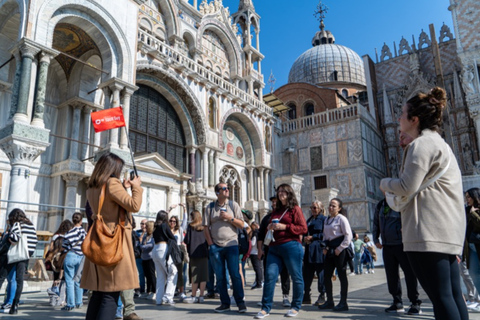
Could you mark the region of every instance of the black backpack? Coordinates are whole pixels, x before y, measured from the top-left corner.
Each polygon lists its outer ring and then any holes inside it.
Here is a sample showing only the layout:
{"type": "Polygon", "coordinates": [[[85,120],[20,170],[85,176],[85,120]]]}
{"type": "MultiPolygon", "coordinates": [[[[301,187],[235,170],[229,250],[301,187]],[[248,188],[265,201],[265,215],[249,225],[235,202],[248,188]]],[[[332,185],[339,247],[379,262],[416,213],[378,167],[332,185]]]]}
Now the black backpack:
{"type": "Polygon", "coordinates": [[[183,253],[178,245],[176,240],[172,239],[169,239],[167,245],[168,243],[168,255],[172,260],[172,262],[176,265],[177,265],[183,262],[184,258],[183,253]]]}

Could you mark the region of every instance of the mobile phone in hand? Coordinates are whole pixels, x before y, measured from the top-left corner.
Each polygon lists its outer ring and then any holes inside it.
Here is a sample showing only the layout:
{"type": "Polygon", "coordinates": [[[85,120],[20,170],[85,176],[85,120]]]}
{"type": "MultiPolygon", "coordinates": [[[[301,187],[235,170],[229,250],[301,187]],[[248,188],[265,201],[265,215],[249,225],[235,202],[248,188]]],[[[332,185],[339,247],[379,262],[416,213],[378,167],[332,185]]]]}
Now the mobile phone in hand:
{"type": "Polygon", "coordinates": [[[130,180],[134,180],[135,176],[135,172],[133,171],[134,170],[130,171],[130,180]]]}

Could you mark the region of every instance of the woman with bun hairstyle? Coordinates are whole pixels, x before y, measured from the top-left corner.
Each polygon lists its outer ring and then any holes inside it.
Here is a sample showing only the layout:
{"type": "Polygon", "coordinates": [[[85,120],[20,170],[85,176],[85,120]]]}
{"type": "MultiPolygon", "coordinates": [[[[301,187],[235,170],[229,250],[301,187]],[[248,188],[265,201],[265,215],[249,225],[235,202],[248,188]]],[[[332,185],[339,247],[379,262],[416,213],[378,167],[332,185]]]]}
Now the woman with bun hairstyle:
{"type": "Polygon", "coordinates": [[[409,99],[402,109],[402,114],[399,119],[401,131],[409,135],[414,139],[404,150],[403,162],[398,178],[386,178],[381,180],[380,188],[397,196],[402,196],[409,200],[402,212],[402,234],[404,249],[414,272],[433,304],[435,319],[455,320],[468,319],[468,314],[460,285],[459,267],[456,256],[462,254],[466,225],[462,187],[462,177],[454,154],[439,133],[442,124],[443,112],[446,102],[446,91],[436,86],[428,94],[420,93],[409,99]],[[425,187],[430,179],[431,184],[425,187]]]}
{"type": "Polygon", "coordinates": [[[88,188],[86,192],[87,200],[93,212],[92,219],[97,219],[101,191],[104,184],[106,188],[103,205],[101,212],[105,225],[112,231],[120,221],[125,221],[125,232],[123,242],[123,259],[117,264],[109,267],[97,265],[86,258],[81,280],[81,288],[92,290],[92,295],[89,301],[85,320],[111,320],[115,318],[120,291],[134,289],[139,287],[139,281],[132,241],[132,212],[137,212],[141,209],[143,191],[140,177],[136,176],[130,180],[125,179],[122,184],[120,178],[125,162],[118,156],[112,153],[106,153],[101,156],[96,164],[88,183],[88,188]],[[127,192],[126,188],[131,188],[131,195],[127,192]]]}

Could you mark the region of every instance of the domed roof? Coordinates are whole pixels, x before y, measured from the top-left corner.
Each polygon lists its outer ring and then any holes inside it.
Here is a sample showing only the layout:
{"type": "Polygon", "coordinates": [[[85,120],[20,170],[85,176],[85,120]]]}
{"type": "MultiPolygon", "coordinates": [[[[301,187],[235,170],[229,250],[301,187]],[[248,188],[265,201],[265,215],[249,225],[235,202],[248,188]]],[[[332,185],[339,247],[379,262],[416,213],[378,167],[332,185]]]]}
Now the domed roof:
{"type": "Polygon", "coordinates": [[[288,82],[293,83],[306,82],[314,85],[325,83],[344,82],[366,86],[366,83],[363,62],[359,55],[349,48],[335,44],[333,34],[325,30],[322,22],[321,27],[321,31],[317,32],[312,41],[313,48],[309,49],[297,58],[290,71],[288,82]]]}

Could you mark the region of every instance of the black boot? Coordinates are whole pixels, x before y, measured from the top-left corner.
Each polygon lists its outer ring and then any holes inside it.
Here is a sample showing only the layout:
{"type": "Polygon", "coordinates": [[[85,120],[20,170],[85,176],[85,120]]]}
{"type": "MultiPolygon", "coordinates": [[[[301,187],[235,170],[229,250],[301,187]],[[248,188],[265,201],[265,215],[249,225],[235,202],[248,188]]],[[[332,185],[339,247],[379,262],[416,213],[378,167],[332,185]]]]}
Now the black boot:
{"type": "Polygon", "coordinates": [[[310,294],[308,294],[304,293],[304,295],[303,299],[302,304],[311,304],[311,299],[310,294]]]}
{"type": "Polygon", "coordinates": [[[18,300],[16,300],[14,299],[12,303],[11,307],[9,311],[9,314],[18,314],[18,300]]]}
{"type": "Polygon", "coordinates": [[[347,311],[349,310],[347,302],[344,300],[343,300],[331,310],[336,311],[347,311]]]}
{"type": "Polygon", "coordinates": [[[335,305],[334,306],[334,301],[332,300],[327,300],[326,302],[318,306],[319,309],[323,310],[330,309],[334,309],[335,305]]]}

